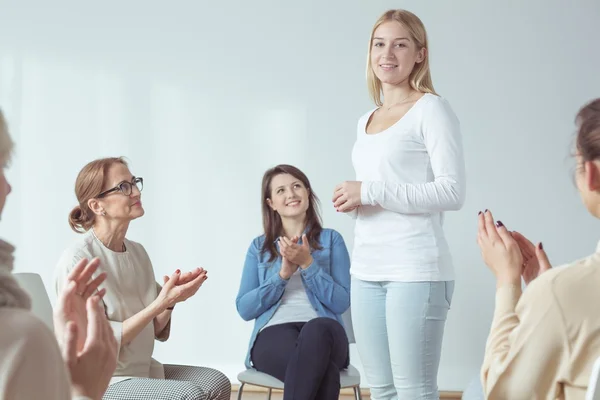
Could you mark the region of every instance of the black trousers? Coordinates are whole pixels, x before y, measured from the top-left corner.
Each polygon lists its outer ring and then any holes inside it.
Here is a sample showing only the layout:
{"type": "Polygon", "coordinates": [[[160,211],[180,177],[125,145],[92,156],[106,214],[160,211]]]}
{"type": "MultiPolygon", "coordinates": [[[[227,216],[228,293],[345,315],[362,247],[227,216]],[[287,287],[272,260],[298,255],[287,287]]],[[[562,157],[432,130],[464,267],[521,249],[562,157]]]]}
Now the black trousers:
{"type": "Polygon", "coordinates": [[[346,368],[349,364],[349,348],[348,339],[342,324],[330,318],[317,318],[307,322],[289,323],[271,326],[261,331],[257,337],[251,352],[251,357],[254,367],[259,371],[269,374],[284,382],[284,400],[329,400],[338,399],[340,390],[340,369],[346,368]]]}

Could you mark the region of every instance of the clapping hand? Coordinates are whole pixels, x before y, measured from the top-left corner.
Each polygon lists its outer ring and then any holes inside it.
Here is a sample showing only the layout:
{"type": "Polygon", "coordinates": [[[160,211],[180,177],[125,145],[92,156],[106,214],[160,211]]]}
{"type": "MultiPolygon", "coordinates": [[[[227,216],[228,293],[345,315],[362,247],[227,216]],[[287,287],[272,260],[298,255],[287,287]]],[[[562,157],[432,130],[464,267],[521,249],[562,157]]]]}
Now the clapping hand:
{"type": "Polygon", "coordinates": [[[526,285],[528,285],[536,278],[546,271],[552,268],[546,253],[543,249],[541,242],[536,246],[522,234],[516,231],[512,231],[511,234],[517,243],[519,247],[523,257],[522,277],[526,285]]]}
{"type": "Polygon", "coordinates": [[[193,296],[204,282],[207,278],[207,271],[199,268],[195,270],[183,275],[179,269],[174,272],[170,277],[165,276],[163,279],[164,281],[164,285],[159,294],[158,298],[164,309],[172,307],[177,303],[182,302],[193,296]]]}
{"type": "MultiPolygon", "coordinates": [[[[279,274],[282,279],[287,280],[295,273],[298,268],[298,264],[295,264],[292,262],[285,256],[281,252],[283,240],[282,236],[277,239],[279,243],[280,252],[282,257],[282,262],[280,272],[279,274]]],[[[299,239],[296,235],[292,238],[286,240],[292,243],[297,243],[299,239]]]]}
{"type": "MultiPolygon", "coordinates": [[[[99,258],[95,258],[88,262],[88,259],[82,258],[75,266],[68,276],[63,289],[63,292],[59,295],[57,305],[54,309],[53,314],[53,319],[56,335],[59,342],[65,338],[65,330],[68,322],[71,321],[75,324],[78,332],[79,332],[77,350],[81,351],[86,340],[87,324],[87,301],[97,290],[99,286],[106,278],[106,273],[99,274],[95,279],[91,280],[92,276],[97,270],[100,264],[99,258]]],[[[100,298],[105,294],[105,289],[98,291],[100,298]]]]}
{"type": "Polygon", "coordinates": [[[301,245],[297,243],[297,237],[295,241],[289,239],[285,237],[281,237],[280,242],[280,252],[283,258],[287,259],[291,263],[305,269],[313,262],[307,237],[304,233],[302,237],[302,243],[301,245]]]}
{"type": "MultiPolygon", "coordinates": [[[[204,275],[206,281],[207,277],[207,271],[199,267],[191,271],[182,273],[181,273],[178,278],[177,282],[175,282],[176,287],[177,286],[188,283],[192,281],[201,275],[204,275]]],[[[165,285],[171,277],[165,275],[163,278],[165,285]]]]}
{"type": "Polygon", "coordinates": [[[98,286],[106,279],[106,273],[101,273],[95,279],[90,280],[92,276],[99,266],[100,261],[96,258],[89,262],[85,259],[80,260],[68,276],[64,287],[58,295],[57,304],[53,313],[53,319],[56,337],[66,365],[70,373],[72,385],[72,395],[88,397],[92,399],[101,399],[116,368],[118,345],[111,327],[103,308],[100,303],[106,292],[105,288],[97,291],[98,286]]]}
{"type": "Polygon", "coordinates": [[[500,220],[495,223],[492,213],[487,210],[483,213],[479,213],[478,218],[478,232],[477,241],[481,251],[483,259],[486,264],[494,274],[497,280],[499,285],[506,283],[520,285],[523,260],[521,251],[516,241],[500,220]]]}
{"type": "MultiPolygon", "coordinates": [[[[71,378],[72,393],[73,397],[85,397],[96,400],[101,400],[116,368],[117,363],[118,345],[112,329],[107,319],[103,308],[100,304],[102,294],[100,292],[90,297],[86,302],[87,316],[87,327],[82,332],[76,323],[70,321],[66,324],[63,352],[63,358],[69,371],[71,378]],[[78,349],[81,337],[85,338],[83,346],[80,350],[78,349]]],[[[67,293],[68,297],[74,293],[67,293]]]]}

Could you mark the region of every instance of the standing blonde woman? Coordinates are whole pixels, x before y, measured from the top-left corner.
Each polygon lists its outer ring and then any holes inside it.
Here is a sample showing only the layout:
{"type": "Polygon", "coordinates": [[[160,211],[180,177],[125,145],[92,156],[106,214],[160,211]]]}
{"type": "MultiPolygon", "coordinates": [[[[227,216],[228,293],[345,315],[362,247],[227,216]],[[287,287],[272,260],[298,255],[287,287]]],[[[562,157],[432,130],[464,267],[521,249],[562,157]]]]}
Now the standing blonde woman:
{"type": "Polygon", "coordinates": [[[452,258],[443,229],[444,212],[460,210],[465,198],[465,171],[459,122],[448,102],[435,93],[430,75],[427,35],[423,24],[417,16],[405,10],[390,10],[382,15],[373,27],[368,51],[367,74],[368,87],[376,107],[359,119],[357,137],[352,153],[357,180],[343,182],[335,188],[333,199],[335,208],[356,218],[355,237],[351,268],[351,301],[357,346],[373,399],[439,399],[437,378],[444,328],[454,289],[454,272],[452,258]]]}
{"type": "MultiPolygon", "coordinates": [[[[98,260],[81,260],[64,280],[65,290],[58,293],[58,299],[54,312],[54,327],[57,339],[45,324],[30,312],[31,300],[27,293],[19,286],[12,275],[15,247],[0,239],[0,400],[41,399],[56,400],[79,399],[101,400],[115,369],[117,345],[108,322],[99,303],[105,292],[95,290],[105,280],[105,275],[90,279],[98,267],[98,260]]],[[[4,173],[12,151],[13,143],[8,132],[6,122],[0,110],[0,214],[12,189],[4,173]]]]}

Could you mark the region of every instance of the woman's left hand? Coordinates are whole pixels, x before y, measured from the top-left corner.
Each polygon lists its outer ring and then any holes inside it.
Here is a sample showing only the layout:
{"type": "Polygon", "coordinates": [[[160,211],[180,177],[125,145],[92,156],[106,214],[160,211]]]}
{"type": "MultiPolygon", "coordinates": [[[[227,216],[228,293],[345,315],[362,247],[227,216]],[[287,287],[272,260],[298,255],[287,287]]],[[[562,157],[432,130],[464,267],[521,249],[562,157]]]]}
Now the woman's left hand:
{"type": "Polygon", "coordinates": [[[303,269],[306,269],[312,262],[312,257],[310,253],[310,249],[307,237],[306,235],[302,235],[302,244],[300,245],[287,238],[282,236],[279,242],[281,255],[287,259],[293,264],[298,265],[303,269]]]}
{"type": "Polygon", "coordinates": [[[85,257],[79,261],[68,275],[62,291],[58,296],[57,304],[53,311],[53,321],[56,335],[60,345],[64,349],[64,344],[62,341],[66,336],[65,332],[68,321],[74,323],[78,332],[78,342],[76,347],[77,351],[81,351],[86,341],[86,334],[88,330],[88,323],[87,300],[96,293],[99,293],[101,299],[107,290],[103,289],[97,292],[99,285],[106,279],[107,275],[105,272],[100,273],[95,279],[91,278],[96,271],[100,265],[100,261],[97,257],[89,261],[85,257]]]}
{"type": "Polygon", "coordinates": [[[486,212],[478,214],[478,232],[477,241],[481,250],[483,259],[486,264],[493,272],[499,284],[511,283],[510,284],[520,285],[523,259],[519,246],[505,226],[499,220],[495,225],[492,213],[486,209],[486,212]]]}
{"type": "MultiPolygon", "coordinates": [[[[199,267],[189,272],[183,272],[179,277],[176,283],[175,282],[175,286],[179,286],[190,282],[197,278],[198,276],[203,275],[207,277],[207,271],[202,268],[199,267]]],[[[170,277],[166,276],[166,274],[163,278],[164,283],[166,284],[170,278],[170,277]]]]}
{"type": "Polygon", "coordinates": [[[336,186],[333,197],[334,206],[338,212],[349,212],[361,205],[361,190],[362,182],[358,181],[346,181],[336,186]]]}

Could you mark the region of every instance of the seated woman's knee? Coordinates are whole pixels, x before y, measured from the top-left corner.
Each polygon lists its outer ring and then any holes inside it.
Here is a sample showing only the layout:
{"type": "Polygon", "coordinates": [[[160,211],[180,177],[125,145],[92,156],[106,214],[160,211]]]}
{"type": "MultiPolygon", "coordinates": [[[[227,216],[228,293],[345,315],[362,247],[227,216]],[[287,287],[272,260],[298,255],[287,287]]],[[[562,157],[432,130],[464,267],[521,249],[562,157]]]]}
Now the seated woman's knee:
{"type": "Polygon", "coordinates": [[[338,330],[343,328],[339,323],[339,322],[333,319],[325,317],[318,317],[320,318],[315,318],[307,322],[304,326],[302,330],[302,334],[307,335],[314,335],[321,336],[328,333],[332,334],[338,330]]]}
{"type": "Polygon", "coordinates": [[[209,400],[208,393],[199,386],[193,383],[189,382],[178,382],[177,387],[173,389],[173,400],[209,400]]]}

